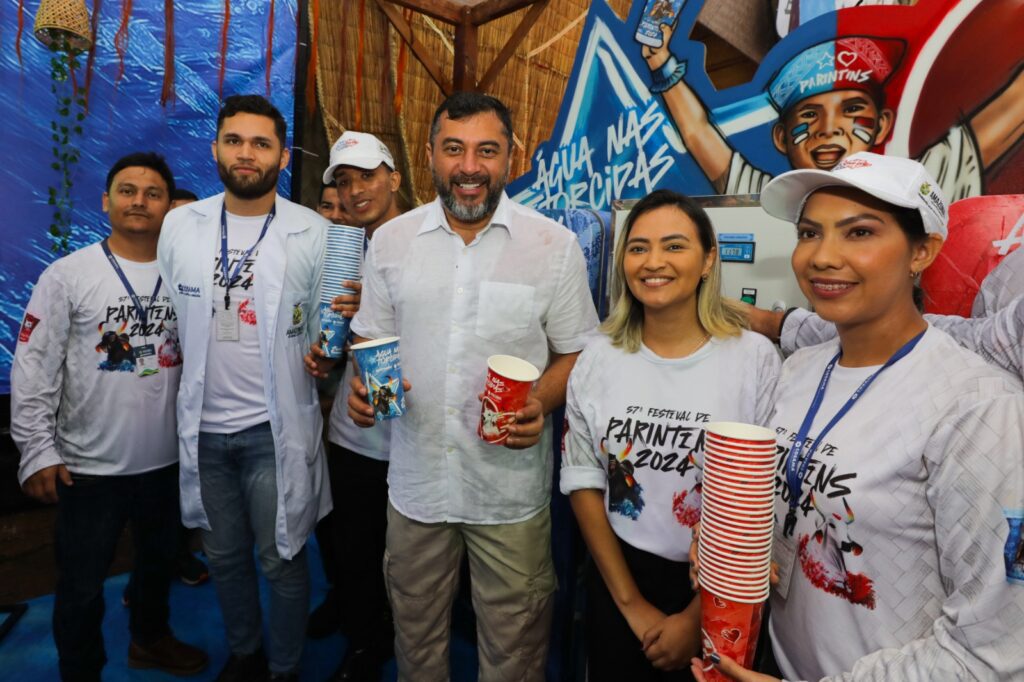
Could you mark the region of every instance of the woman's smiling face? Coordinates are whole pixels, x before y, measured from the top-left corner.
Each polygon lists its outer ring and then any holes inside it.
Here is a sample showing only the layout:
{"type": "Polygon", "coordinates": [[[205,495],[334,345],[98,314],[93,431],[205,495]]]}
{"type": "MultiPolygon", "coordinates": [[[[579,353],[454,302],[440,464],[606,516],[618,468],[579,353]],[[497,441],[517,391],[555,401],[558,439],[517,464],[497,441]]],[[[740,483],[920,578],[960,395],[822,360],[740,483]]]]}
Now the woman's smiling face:
{"type": "Polygon", "coordinates": [[[923,245],[911,243],[890,206],[856,189],[841,187],[825,187],[811,195],[805,205],[797,226],[797,244],[792,255],[792,267],[802,291],[820,316],[841,326],[857,325],[883,319],[896,303],[904,303],[912,297],[913,285],[912,273],[916,274],[929,265],[933,257],[923,245]]]}
{"type": "Polygon", "coordinates": [[[667,205],[652,210],[638,217],[634,223],[626,240],[623,267],[625,280],[633,296],[646,308],[656,309],[696,302],[697,289],[702,277],[711,269],[715,251],[705,252],[701,244],[697,227],[687,214],[675,206],[667,205]]]}

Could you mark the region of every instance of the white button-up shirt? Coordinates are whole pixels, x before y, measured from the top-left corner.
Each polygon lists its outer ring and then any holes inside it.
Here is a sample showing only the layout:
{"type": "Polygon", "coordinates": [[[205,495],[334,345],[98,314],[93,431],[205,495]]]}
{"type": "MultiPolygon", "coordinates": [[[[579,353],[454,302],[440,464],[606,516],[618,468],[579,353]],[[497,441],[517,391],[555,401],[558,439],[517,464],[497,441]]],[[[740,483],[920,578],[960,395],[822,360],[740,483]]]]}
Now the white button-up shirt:
{"type": "Polygon", "coordinates": [[[392,422],[389,477],[390,500],[399,513],[422,522],[511,523],[531,518],[550,502],[552,475],[550,419],[539,444],[525,450],[513,450],[481,441],[476,432],[489,355],[498,354],[516,355],[543,369],[548,365],[549,353],[565,354],[580,351],[598,322],[589,290],[585,262],[575,236],[565,228],[503,195],[490,224],[468,245],[450,228],[439,200],[402,215],[379,228],[370,244],[365,267],[361,308],[353,322],[353,332],[368,339],[398,335],[403,376],[414,386],[406,397],[407,413],[392,422]]]}

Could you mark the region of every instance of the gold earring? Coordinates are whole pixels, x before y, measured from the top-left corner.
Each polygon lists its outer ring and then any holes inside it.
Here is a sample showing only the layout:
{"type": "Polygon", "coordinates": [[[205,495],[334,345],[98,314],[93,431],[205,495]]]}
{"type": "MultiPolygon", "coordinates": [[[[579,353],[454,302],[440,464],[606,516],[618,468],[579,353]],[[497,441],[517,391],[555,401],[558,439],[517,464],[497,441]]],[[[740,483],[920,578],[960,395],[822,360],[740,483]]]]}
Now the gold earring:
{"type": "Polygon", "coordinates": [[[704,274],[701,276],[701,280],[705,283],[708,279],[708,274],[704,274]]]}
{"type": "Polygon", "coordinates": [[[916,277],[918,273],[913,270],[911,270],[909,275],[911,279],[917,278],[916,277]]]}

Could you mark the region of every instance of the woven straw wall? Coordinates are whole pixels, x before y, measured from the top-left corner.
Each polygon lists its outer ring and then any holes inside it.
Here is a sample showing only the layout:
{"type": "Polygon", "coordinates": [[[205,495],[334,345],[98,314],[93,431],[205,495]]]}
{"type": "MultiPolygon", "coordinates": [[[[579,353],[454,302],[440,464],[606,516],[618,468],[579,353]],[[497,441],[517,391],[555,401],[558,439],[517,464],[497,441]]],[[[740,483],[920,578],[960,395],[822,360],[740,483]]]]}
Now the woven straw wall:
{"type": "MultiPolygon", "coordinates": [[[[402,55],[401,39],[373,0],[347,0],[335,2],[319,1],[319,13],[317,82],[320,110],[329,144],[348,128],[375,133],[392,149],[403,178],[403,194],[409,206],[432,200],[434,193],[425,150],[431,118],[444,95],[409,49],[402,55]],[[361,54],[363,91],[358,94],[356,74],[361,54]],[[400,83],[401,101],[395,101],[396,86],[400,83]],[[400,76],[398,67],[400,59],[405,62],[400,76]]],[[[505,66],[488,93],[498,97],[512,110],[516,150],[510,177],[514,178],[529,170],[532,153],[551,133],[566,89],[590,0],[552,0],[505,66]]],[[[455,26],[406,10],[416,40],[424,46],[450,81],[453,71],[455,26]]],[[[713,79],[715,70],[721,69],[721,87],[746,81],[757,66],[723,41],[699,26],[693,35],[708,44],[708,67],[713,79]]],[[[478,27],[478,79],[483,75],[529,9],[527,8],[478,27]]],[[[610,0],[609,4],[620,17],[628,14],[631,0],[610,0]]]]}

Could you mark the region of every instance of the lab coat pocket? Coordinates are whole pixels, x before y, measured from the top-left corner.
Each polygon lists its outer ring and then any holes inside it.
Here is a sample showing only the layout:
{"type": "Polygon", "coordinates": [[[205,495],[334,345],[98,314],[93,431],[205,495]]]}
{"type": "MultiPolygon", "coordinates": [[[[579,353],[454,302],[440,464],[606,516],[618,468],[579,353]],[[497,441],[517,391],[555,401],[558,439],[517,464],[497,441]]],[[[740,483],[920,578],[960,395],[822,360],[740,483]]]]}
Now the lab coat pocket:
{"type": "Polygon", "coordinates": [[[476,333],[483,338],[494,341],[514,341],[524,336],[529,329],[531,323],[535,293],[535,287],[526,285],[501,282],[481,282],[480,289],[477,316],[476,333]]]}

